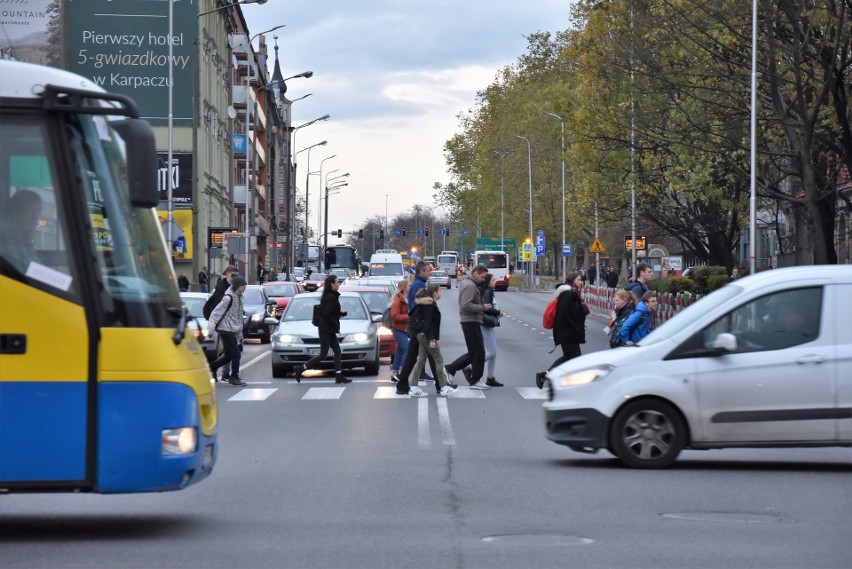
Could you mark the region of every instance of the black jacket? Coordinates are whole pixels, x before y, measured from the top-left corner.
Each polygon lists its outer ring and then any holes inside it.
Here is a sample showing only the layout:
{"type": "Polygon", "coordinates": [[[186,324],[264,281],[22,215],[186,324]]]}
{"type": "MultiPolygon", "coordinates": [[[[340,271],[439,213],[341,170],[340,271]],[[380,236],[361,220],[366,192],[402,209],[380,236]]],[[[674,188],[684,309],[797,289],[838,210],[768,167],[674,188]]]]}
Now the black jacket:
{"type": "Polygon", "coordinates": [[[337,334],[340,330],[340,318],[345,315],[341,310],[341,306],[339,301],[340,293],[336,291],[332,291],[322,295],[319,307],[320,315],[318,330],[322,332],[337,334]]]}
{"type": "Polygon", "coordinates": [[[494,290],[487,286],[480,287],[482,305],[492,304],[492,308],[487,310],[483,310],[483,320],[482,325],[486,327],[494,327],[499,325],[499,320],[500,310],[494,307],[494,290]],[[490,319],[487,315],[495,317],[490,319]]]}
{"type": "Polygon", "coordinates": [[[581,300],[571,286],[564,285],[559,288],[559,294],[557,304],[557,312],[553,330],[554,343],[558,345],[565,343],[575,343],[580,344],[586,342],[585,331],[585,320],[586,316],[581,300]]]}
{"type": "Polygon", "coordinates": [[[424,334],[428,340],[439,340],[440,335],[441,313],[437,304],[432,297],[426,296],[416,298],[416,310],[420,311],[422,319],[422,326],[420,332],[424,334]]]}

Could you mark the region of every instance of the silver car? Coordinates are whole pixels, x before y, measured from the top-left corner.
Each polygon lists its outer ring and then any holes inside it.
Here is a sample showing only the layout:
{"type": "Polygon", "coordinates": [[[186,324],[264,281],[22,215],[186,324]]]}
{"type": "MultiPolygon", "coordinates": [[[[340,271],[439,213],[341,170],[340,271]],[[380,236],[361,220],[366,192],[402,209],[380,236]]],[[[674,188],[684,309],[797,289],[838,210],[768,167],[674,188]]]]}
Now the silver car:
{"type": "Polygon", "coordinates": [[[433,270],[430,274],[428,278],[429,284],[435,284],[441,287],[447,288],[447,289],[451,288],[451,283],[449,275],[446,271],[438,270],[433,270]]]}
{"type": "Polygon", "coordinates": [[[190,318],[187,325],[193,332],[200,342],[208,360],[212,361],[216,356],[216,351],[217,335],[215,331],[211,334],[208,333],[208,322],[203,315],[203,307],[209,297],[209,293],[195,292],[181,292],[180,296],[190,318]]]}
{"type": "MultiPolygon", "coordinates": [[[[280,322],[272,337],[272,375],[277,378],[284,377],[297,365],[302,364],[319,353],[320,345],[318,330],[311,322],[314,305],[319,304],[322,292],[298,294],[290,302],[281,317],[280,322]]],[[[347,313],[340,321],[340,330],[338,337],[342,352],[342,368],[347,369],[363,367],[368,375],[378,375],[380,365],[379,352],[378,323],[381,319],[381,315],[371,315],[363,299],[357,293],[343,292],[339,298],[341,310],[347,313]]],[[[321,363],[323,368],[333,368],[333,354],[329,352],[321,363]]]]}

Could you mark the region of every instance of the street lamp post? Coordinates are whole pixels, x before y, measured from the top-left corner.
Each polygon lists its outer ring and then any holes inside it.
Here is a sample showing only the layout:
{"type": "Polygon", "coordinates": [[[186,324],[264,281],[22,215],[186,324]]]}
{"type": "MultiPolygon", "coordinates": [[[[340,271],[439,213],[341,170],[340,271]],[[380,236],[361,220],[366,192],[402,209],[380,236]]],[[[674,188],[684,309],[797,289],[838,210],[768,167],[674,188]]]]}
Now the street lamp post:
{"type": "Polygon", "coordinates": [[[308,244],[309,220],[309,190],[310,168],[310,152],[313,147],[327,145],[327,141],[323,141],[310,146],[302,150],[307,150],[306,169],[307,170],[306,177],[306,185],[305,189],[306,195],[305,210],[305,228],[304,243],[308,244]]]}
{"type": "MultiPolygon", "coordinates": [[[[532,220],[533,216],[532,211],[532,173],[531,150],[531,144],[528,139],[516,133],[511,133],[516,137],[525,141],[528,147],[528,155],[529,199],[529,238],[533,240],[533,225],[532,220]]],[[[536,258],[533,254],[531,266],[532,266],[529,277],[529,285],[531,286],[533,281],[532,278],[532,274],[535,269],[535,264],[536,258]]]]}
{"type": "MultiPolygon", "coordinates": [[[[293,159],[292,174],[290,178],[291,187],[290,190],[292,198],[292,204],[290,215],[291,219],[290,228],[291,235],[290,248],[294,247],[296,240],[295,236],[296,218],[296,184],[297,164],[296,157],[298,152],[292,153],[293,159]]],[[[323,116],[303,124],[296,127],[289,128],[290,139],[289,144],[291,151],[295,148],[296,137],[296,133],[299,129],[307,127],[318,122],[330,119],[330,115],[327,114],[323,116]]]]}
{"type": "MultiPolygon", "coordinates": [[[[565,188],[565,140],[564,119],[558,114],[542,110],[544,114],[560,120],[561,126],[561,176],[562,198],[562,203],[561,207],[562,213],[562,247],[566,242],[565,188]]],[[[563,282],[567,279],[566,266],[566,259],[563,253],[561,266],[562,270],[562,280],[563,282]]]]}
{"type": "MultiPolygon", "coordinates": [[[[327,251],[328,233],[328,220],[329,198],[330,193],[343,187],[348,186],[348,182],[340,180],[331,185],[331,187],[327,186],[325,188],[325,223],[323,231],[324,236],[323,247],[323,255],[326,249],[327,251]]],[[[349,176],[348,172],[345,176],[349,176]]]]}
{"type": "MultiPolygon", "coordinates": [[[[322,228],[322,208],[323,192],[321,191],[317,193],[319,194],[317,210],[317,229],[318,235],[322,228]]],[[[337,156],[336,154],[322,159],[319,170],[313,172],[314,175],[318,175],[321,184],[320,189],[324,188],[322,171],[323,173],[324,162],[337,156]]],[[[331,171],[336,171],[340,169],[336,169],[331,171]]]]}
{"type": "Polygon", "coordinates": [[[507,155],[512,152],[511,150],[501,151],[492,150],[493,153],[500,158],[500,185],[501,207],[501,232],[500,239],[501,243],[500,247],[501,251],[505,251],[504,236],[504,160],[507,155]]]}

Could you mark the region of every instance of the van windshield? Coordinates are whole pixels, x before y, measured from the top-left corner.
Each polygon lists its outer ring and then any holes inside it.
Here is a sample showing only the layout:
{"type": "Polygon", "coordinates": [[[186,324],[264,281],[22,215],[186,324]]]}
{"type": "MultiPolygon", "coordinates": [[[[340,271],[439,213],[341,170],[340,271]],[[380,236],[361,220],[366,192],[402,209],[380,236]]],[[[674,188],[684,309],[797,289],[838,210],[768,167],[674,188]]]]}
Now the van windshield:
{"type": "Polygon", "coordinates": [[[693,324],[707,314],[717,309],[717,307],[743,292],[743,288],[734,284],[729,284],[704,297],[662,324],[640,341],[640,345],[650,345],[667,340],[693,324]]]}
{"type": "Polygon", "coordinates": [[[372,263],[370,269],[370,276],[403,276],[404,274],[402,263],[372,263]]]}

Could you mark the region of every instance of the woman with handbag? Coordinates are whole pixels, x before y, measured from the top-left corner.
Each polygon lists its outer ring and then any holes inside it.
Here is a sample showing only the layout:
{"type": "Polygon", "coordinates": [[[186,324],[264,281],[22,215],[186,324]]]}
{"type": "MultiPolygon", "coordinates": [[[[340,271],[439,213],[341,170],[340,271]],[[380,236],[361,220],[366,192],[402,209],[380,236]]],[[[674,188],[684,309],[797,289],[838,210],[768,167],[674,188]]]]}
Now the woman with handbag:
{"type": "Polygon", "coordinates": [[[303,372],[321,363],[326,356],[330,347],[334,354],[335,376],[335,383],[340,384],[353,381],[342,374],[341,358],[342,353],[337,336],[340,330],[340,321],[347,313],[342,311],[339,300],[340,294],[338,290],[340,282],[336,275],[330,274],[325,278],[323,291],[319,306],[319,320],[317,327],[319,332],[320,346],[319,353],[304,364],[295,368],[296,383],[300,383],[303,372]]]}
{"type": "Polygon", "coordinates": [[[410,283],[408,278],[398,281],[397,290],[392,299],[390,305],[391,323],[391,328],[397,347],[391,365],[391,383],[398,383],[399,379],[398,375],[403,366],[409,346],[408,326],[409,310],[407,297],[410,283]]]}
{"type": "Polygon", "coordinates": [[[505,385],[497,381],[494,376],[496,364],[497,348],[495,328],[500,326],[500,318],[505,314],[497,305],[494,301],[494,293],[496,281],[491,273],[487,273],[484,279],[480,285],[480,292],[483,305],[491,304],[492,308],[483,311],[481,329],[486,353],[485,357],[486,377],[486,385],[493,387],[499,387],[505,385]]]}

